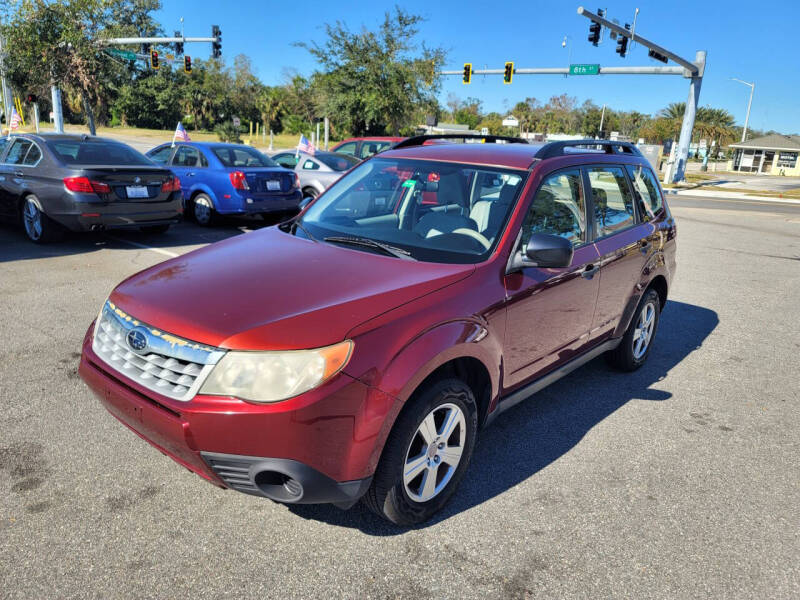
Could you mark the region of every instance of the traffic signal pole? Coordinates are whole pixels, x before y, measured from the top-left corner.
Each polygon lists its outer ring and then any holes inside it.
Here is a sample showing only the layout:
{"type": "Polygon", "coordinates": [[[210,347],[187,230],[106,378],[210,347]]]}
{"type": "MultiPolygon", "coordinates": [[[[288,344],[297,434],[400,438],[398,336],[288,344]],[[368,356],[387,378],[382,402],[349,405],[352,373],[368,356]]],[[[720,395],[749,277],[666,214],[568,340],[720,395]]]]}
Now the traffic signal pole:
{"type": "MultiPolygon", "coordinates": [[[[579,6],[576,12],[592,21],[589,39],[595,46],[601,32],[599,27],[604,27],[631,42],[636,42],[648,48],[650,57],[665,63],[671,60],[681,66],[652,66],[606,67],[598,65],[574,65],[575,69],[571,67],[539,68],[516,68],[512,66],[512,75],[677,75],[690,79],[690,87],[677,148],[677,157],[674,163],[668,163],[664,181],[675,183],[684,179],[689,148],[697,110],[706,60],[706,51],[697,51],[694,63],[637,34],[636,27],[622,26],[606,19],[604,14],[596,14],[579,6]],[[591,71],[577,71],[581,67],[592,67],[591,71]]],[[[505,79],[509,79],[506,69],[471,69],[472,63],[465,63],[465,69],[440,71],[441,75],[462,75],[464,84],[470,84],[471,75],[503,75],[505,79]],[[467,77],[467,64],[470,68],[470,77],[467,77]]],[[[618,42],[617,53],[624,57],[628,49],[627,44],[618,42]]]]}

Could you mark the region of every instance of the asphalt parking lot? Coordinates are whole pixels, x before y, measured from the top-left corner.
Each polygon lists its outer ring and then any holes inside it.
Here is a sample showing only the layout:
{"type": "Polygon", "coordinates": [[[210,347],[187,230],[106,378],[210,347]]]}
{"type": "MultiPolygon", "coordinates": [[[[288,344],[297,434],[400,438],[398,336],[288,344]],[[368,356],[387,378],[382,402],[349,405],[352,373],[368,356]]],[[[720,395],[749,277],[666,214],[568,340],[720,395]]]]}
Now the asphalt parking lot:
{"type": "Polygon", "coordinates": [[[598,359],[500,417],[479,439],[472,464],[454,499],[434,521],[411,531],[394,528],[359,506],[346,512],[327,506],[288,507],[211,486],[150,447],[108,415],[76,374],[82,336],[112,287],[127,275],[167,258],[262,225],[257,221],[234,221],[208,230],[184,223],[162,236],[124,233],[71,236],[60,245],[40,247],[27,242],[20,231],[0,226],[0,499],[0,598],[232,597],[339,598],[725,597],[800,598],[800,383],[800,206],[720,201],[682,196],[669,199],[679,226],[678,272],[648,364],[634,374],[615,373],[598,359]]]}

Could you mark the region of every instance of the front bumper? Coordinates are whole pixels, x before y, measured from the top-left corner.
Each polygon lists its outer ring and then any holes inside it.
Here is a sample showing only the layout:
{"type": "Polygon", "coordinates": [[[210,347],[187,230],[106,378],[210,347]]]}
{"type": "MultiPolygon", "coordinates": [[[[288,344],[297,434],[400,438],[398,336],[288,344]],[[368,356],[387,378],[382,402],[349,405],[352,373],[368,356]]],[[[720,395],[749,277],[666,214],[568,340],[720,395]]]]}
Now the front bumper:
{"type": "Polygon", "coordinates": [[[110,413],[139,436],[186,468],[217,485],[287,503],[332,503],[342,506],[352,505],[367,489],[378,460],[385,433],[383,427],[394,402],[392,398],[344,374],[337,376],[319,388],[287,401],[270,405],[258,405],[229,398],[198,396],[187,402],[170,399],[145,389],[108,367],[91,349],[91,327],[84,341],[79,373],[110,413]]]}

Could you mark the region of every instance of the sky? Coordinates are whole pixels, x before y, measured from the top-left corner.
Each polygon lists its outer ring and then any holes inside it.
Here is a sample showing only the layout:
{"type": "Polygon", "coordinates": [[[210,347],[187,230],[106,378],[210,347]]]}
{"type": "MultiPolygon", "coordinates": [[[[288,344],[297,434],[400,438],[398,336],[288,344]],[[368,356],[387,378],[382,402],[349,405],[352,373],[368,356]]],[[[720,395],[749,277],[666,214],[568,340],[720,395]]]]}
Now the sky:
{"type": "MultiPolygon", "coordinates": [[[[796,0],[790,2],[729,0],[689,1],[603,0],[608,18],[631,23],[636,7],[640,8],[635,29],[644,37],[692,61],[697,50],[707,50],[707,64],[699,104],[727,109],[743,125],[751,88],[729,79],[733,77],[756,83],[750,119],[750,128],[800,134],[800,52],[797,45],[798,23],[796,0]]],[[[575,12],[581,0],[509,0],[496,4],[482,0],[404,0],[401,5],[410,12],[424,17],[418,41],[447,50],[445,69],[461,70],[465,62],[473,62],[473,68],[502,68],[505,61],[514,61],[517,67],[563,67],[571,63],[593,63],[605,66],[645,66],[662,65],[648,58],[646,48],[635,44],[623,60],[615,52],[615,42],[607,38],[596,48],[587,41],[589,21],[575,12]],[[567,35],[567,47],[561,45],[567,35]]],[[[236,54],[245,53],[252,59],[256,75],[267,85],[283,84],[292,70],[308,76],[318,67],[307,51],[292,44],[299,41],[324,40],[324,24],[342,20],[349,29],[376,28],[395,3],[390,1],[304,0],[297,2],[266,0],[242,0],[224,2],[208,0],[163,0],[163,7],[156,15],[167,33],[179,28],[183,16],[185,36],[209,36],[213,23],[222,29],[222,52],[229,65],[236,54]]],[[[486,111],[506,112],[518,101],[532,96],[545,103],[552,95],[566,94],[621,110],[635,110],[651,115],[672,102],[686,102],[690,82],[679,76],[606,75],[602,76],[516,75],[511,85],[503,85],[501,75],[475,76],[470,86],[462,84],[460,76],[445,76],[439,101],[444,105],[450,95],[480,98],[486,111]]],[[[185,52],[200,59],[210,57],[210,44],[187,44],[185,52]]],[[[593,12],[600,6],[585,4],[593,12]]]]}

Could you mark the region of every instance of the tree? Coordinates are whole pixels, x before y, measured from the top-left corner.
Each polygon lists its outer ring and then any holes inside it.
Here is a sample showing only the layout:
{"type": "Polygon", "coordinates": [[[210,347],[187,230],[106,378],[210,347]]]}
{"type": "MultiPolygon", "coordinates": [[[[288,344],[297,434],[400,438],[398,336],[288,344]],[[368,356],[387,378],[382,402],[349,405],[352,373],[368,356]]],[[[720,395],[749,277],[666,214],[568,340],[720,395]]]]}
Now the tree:
{"type": "Polygon", "coordinates": [[[325,26],[326,40],[322,43],[300,43],[318,62],[323,70],[312,78],[319,93],[314,100],[320,115],[329,115],[333,122],[354,135],[375,134],[386,132],[397,134],[403,128],[411,124],[421,105],[430,105],[439,89],[440,76],[436,75],[445,58],[444,50],[417,44],[418,27],[423,19],[396,6],[394,13],[386,13],[383,21],[376,31],[363,28],[358,32],[352,32],[340,21],[325,26]]]}
{"type": "Polygon", "coordinates": [[[98,100],[107,98],[107,87],[111,82],[118,81],[120,73],[127,71],[127,66],[113,60],[97,46],[98,40],[122,31],[141,27],[154,28],[154,23],[148,14],[161,7],[159,0],[141,0],[134,2],[123,0],[66,0],[56,3],[45,0],[27,0],[18,4],[1,30],[5,40],[5,63],[7,74],[14,85],[22,89],[35,90],[41,94],[49,85],[56,85],[80,96],[90,132],[95,135],[94,106],[98,100]]]}
{"type": "Polygon", "coordinates": [[[471,129],[476,129],[482,119],[482,103],[479,99],[470,97],[459,103],[453,114],[453,119],[455,123],[467,125],[471,129]]]}

